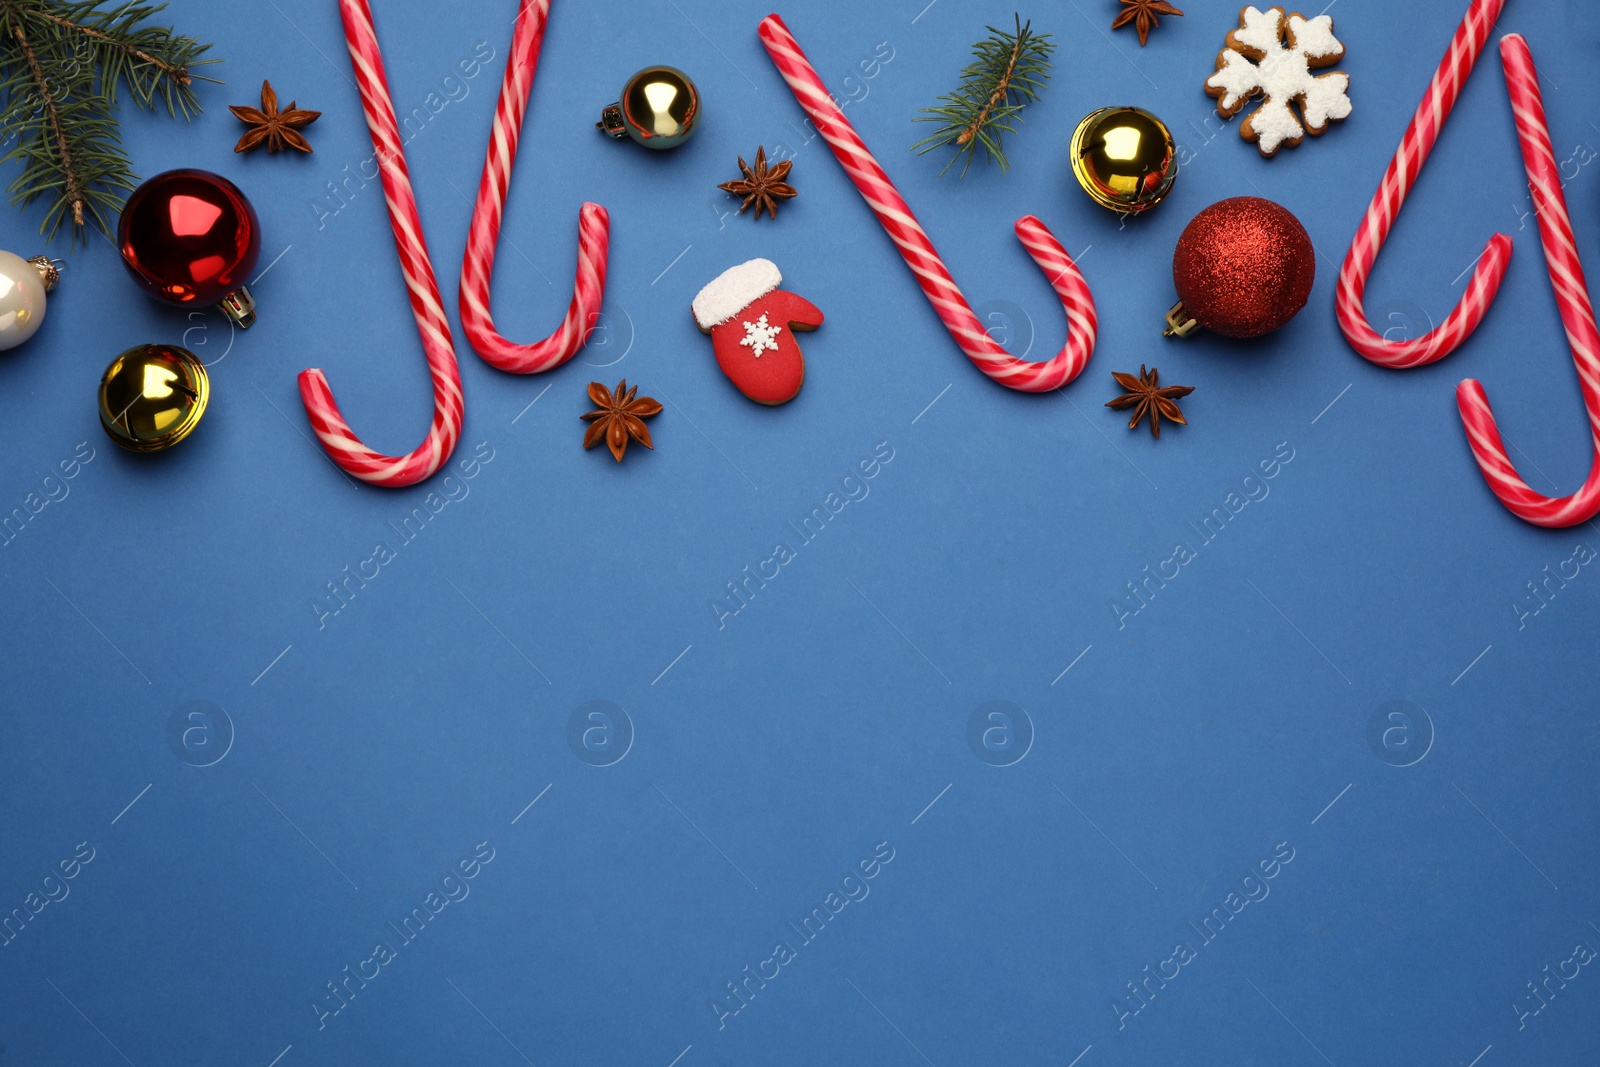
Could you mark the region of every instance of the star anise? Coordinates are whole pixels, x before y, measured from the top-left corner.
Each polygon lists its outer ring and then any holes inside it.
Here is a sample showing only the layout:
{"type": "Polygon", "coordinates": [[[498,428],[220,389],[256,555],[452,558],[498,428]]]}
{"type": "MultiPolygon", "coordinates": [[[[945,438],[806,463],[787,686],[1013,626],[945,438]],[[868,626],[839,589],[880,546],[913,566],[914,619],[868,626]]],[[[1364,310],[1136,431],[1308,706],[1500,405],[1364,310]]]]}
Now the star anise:
{"type": "Polygon", "coordinates": [[[235,153],[247,152],[265,143],[270,154],[291,148],[310,154],[313,150],[307,139],[299,131],[313,123],[322,115],[319,111],[297,109],[295,101],[291,101],[287,109],[279,111],[277,95],[268,81],[264,81],[261,93],[261,109],[245,106],[229,106],[230,113],[250,127],[234,148],[235,153]]]}
{"type": "Polygon", "coordinates": [[[717,188],[744,198],[740,215],[754,203],[756,210],[754,217],[758,219],[764,207],[771,218],[775,220],[777,201],[797,197],[797,190],[784,181],[792,167],[792,161],[784,160],[769,169],[763,146],[758,146],[753,169],[741,156],[737,161],[744,176],[741,180],[720,183],[717,188]]]}
{"type": "Polygon", "coordinates": [[[1138,378],[1128,374],[1112,372],[1112,377],[1128,392],[1104,405],[1116,409],[1136,408],[1128,428],[1133,430],[1148,413],[1153,437],[1160,438],[1160,420],[1163,416],[1176,423],[1188,425],[1175,400],[1193,393],[1193,387],[1183,386],[1160,387],[1159,372],[1154,368],[1147,369],[1142,365],[1138,378]]]}
{"type": "Polygon", "coordinates": [[[1151,29],[1158,27],[1158,15],[1181,16],[1185,13],[1164,0],[1120,0],[1124,7],[1114,20],[1111,29],[1116,30],[1130,24],[1135,24],[1142,48],[1146,43],[1151,29]]]}
{"type": "Polygon", "coordinates": [[[624,378],[613,393],[599,382],[590,382],[587,393],[597,409],[580,417],[591,422],[584,439],[584,449],[591,449],[604,439],[617,462],[621,462],[630,440],[634,440],[653,450],[651,436],[642,419],[659,414],[664,409],[660,403],[649,397],[635,398],[638,386],[630,390],[624,378]]]}

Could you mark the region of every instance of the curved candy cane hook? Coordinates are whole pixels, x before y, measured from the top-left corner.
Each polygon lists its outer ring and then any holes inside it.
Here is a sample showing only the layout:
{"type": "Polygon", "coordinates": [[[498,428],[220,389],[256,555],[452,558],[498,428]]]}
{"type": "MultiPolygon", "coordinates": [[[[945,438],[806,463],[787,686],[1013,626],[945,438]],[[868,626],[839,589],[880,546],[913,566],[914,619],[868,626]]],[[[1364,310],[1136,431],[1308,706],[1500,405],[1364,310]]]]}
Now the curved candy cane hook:
{"type": "Polygon", "coordinates": [[[1457,389],[1457,403],[1475,458],[1490,489],[1513,514],[1534,525],[1561,529],[1586,522],[1600,512],[1600,337],[1562,188],[1562,181],[1552,149],[1536,68],[1525,39],[1512,33],[1501,40],[1502,59],[1550,276],[1575,363],[1588,416],[1595,456],[1584,487],[1566,498],[1551,498],[1535,492],[1518,476],[1504,446],[1482,384],[1474,379],[1462,380],[1457,389]]]}
{"type": "Polygon", "coordinates": [[[1098,326],[1091,289],[1067,252],[1040,220],[1030,214],[1018,220],[1014,229],[1027,251],[1046,275],[1062,303],[1070,324],[1069,339],[1059,354],[1045,363],[1031,363],[1016,359],[987,334],[904,199],[834,101],[781,17],[773,13],[761,22],[758,34],[785,81],[899,250],[953,339],[982,372],[1006,387],[1033,393],[1061,388],[1080,374],[1093,354],[1098,326]]]}
{"type": "Polygon", "coordinates": [[[523,374],[538,373],[561,365],[581,349],[599,318],[607,270],[609,217],[605,207],[585,202],[580,210],[579,253],[573,297],[560,328],[540,342],[520,346],[497,333],[490,309],[492,275],[507,193],[549,13],[550,0],[522,0],[479,188],[461,276],[459,307],[467,339],[484,360],[500,370],[523,374]]]}
{"type": "Polygon", "coordinates": [[[352,476],[374,485],[392,488],[408,486],[428,478],[449,459],[458,441],[464,413],[464,402],[450,330],[426,246],[368,0],[341,0],[341,12],[360,96],[378,160],[399,258],[432,379],[436,408],[427,438],[411,454],[395,457],[375,452],[360,443],[344,418],[321,369],[307,369],[298,376],[301,395],[312,427],[332,460],[352,476]]]}
{"type": "Polygon", "coordinates": [[[1379,365],[1395,369],[1407,369],[1431,363],[1450,354],[1474,332],[1494,302],[1508,266],[1512,248],[1511,238],[1499,232],[1490,239],[1462,298],[1441,326],[1417,339],[1390,343],[1369,326],[1363,302],[1371,269],[1486,42],[1506,0],[1473,0],[1412,120],[1353,241],[1342,268],[1337,289],[1337,316],[1345,337],[1361,356],[1379,365]]]}

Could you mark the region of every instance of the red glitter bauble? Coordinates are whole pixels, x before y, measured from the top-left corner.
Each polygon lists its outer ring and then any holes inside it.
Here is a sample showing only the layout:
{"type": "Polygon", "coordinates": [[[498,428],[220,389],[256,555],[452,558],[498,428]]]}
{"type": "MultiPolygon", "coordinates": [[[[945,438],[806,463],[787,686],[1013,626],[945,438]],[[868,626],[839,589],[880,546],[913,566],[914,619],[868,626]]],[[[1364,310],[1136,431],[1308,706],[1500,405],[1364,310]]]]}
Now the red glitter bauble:
{"type": "Polygon", "coordinates": [[[1255,338],[1283,327],[1306,305],[1314,283],[1316,269],[1314,248],[1305,228],[1290,211],[1271,201],[1256,197],[1238,197],[1215,203],[1195,216],[1180,238],[1174,254],[1173,273],[1184,316],[1195,320],[1205,329],[1232,338],[1255,338]]]}
{"type": "Polygon", "coordinates": [[[158,174],[140,185],[128,199],[119,223],[118,244],[129,273],[148,294],[164,302],[186,308],[217,303],[244,289],[258,263],[260,251],[259,223],[252,205],[235,184],[216,174],[196,169],[180,169],[158,174]]]}

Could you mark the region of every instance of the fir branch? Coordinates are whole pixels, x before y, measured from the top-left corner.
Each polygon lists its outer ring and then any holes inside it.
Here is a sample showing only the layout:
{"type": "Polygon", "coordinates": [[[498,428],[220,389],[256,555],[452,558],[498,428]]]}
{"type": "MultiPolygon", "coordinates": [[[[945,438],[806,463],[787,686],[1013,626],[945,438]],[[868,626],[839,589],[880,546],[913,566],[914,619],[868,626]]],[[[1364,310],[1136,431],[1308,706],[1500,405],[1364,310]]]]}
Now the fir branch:
{"type": "Polygon", "coordinates": [[[214,80],[195,73],[194,68],[217,61],[203,58],[210,46],[148,22],[166,6],[123,3],[106,11],[99,0],[0,0],[0,132],[11,146],[0,162],[20,161],[23,170],[8,188],[14,205],[26,206],[42,196],[53,199],[40,228],[49,240],[70,217],[74,247],[92,223],[108,233],[123,196],[137,184],[129,160],[121,147],[117,112],[119,92],[125,89],[136,107],[151,110],[163,105],[170,115],[189,117],[200,109],[193,82],[214,80]]]}
{"type": "Polygon", "coordinates": [[[125,84],[140,108],[154,109],[158,93],[172,116],[181,112],[185,118],[201,110],[191,84],[195,79],[221,83],[193,72],[193,68],[219,61],[200,58],[211,46],[161,27],[144,24],[168,6],[124,3],[109,11],[99,8],[103,0],[0,0],[4,3],[26,3],[33,18],[48,19],[90,47],[92,59],[100,67],[100,87],[109,101],[116,103],[119,84],[125,84]],[[59,10],[52,18],[49,7],[59,10]]]}
{"type": "Polygon", "coordinates": [[[64,179],[63,200],[71,208],[75,225],[81,227],[85,224],[84,211],[85,196],[77,171],[73,166],[70,142],[61,120],[60,108],[53,95],[44,70],[21,25],[17,24],[12,26],[14,36],[22,53],[59,155],[64,179]]]}
{"type": "Polygon", "coordinates": [[[1003,173],[1010,167],[1001,145],[1002,134],[1015,132],[1014,124],[1026,104],[1037,100],[1049,77],[1050,57],[1055,47],[1048,34],[1036,34],[1015,15],[1015,32],[1008,33],[989,26],[990,37],[973,45],[974,62],[962,70],[962,82],[955,92],[940,96],[941,105],[926,109],[913,121],[942,123],[934,133],[911,147],[919,155],[950,145],[957,149],[941,173],[946,173],[956,160],[964,156],[963,177],[981,145],[988,159],[999,164],[1003,173]]]}
{"type": "Polygon", "coordinates": [[[956,139],[955,144],[959,146],[965,146],[984,128],[994,107],[1004,101],[1011,90],[1011,86],[1021,48],[1020,35],[1017,44],[1013,47],[1004,73],[983,107],[956,139]]]}
{"type": "Polygon", "coordinates": [[[38,11],[33,13],[37,17],[51,22],[71,32],[80,34],[103,43],[108,47],[119,49],[131,56],[154,66],[166,76],[172,78],[183,85],[190,85],[191,78],[186,67],[166,62],[130,44],[118,40],[93,28],[76,24],[62,17],[47,11],[38,11]]]}

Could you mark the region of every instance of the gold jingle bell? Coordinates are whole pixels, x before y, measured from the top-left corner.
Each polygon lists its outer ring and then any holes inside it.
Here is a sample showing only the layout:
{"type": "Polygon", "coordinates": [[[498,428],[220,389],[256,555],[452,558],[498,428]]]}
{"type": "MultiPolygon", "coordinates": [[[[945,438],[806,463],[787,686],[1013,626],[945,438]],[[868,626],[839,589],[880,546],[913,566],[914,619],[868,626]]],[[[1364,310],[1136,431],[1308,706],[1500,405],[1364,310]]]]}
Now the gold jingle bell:
{"type": "Polygon", "coordinates": [[[1134,106],[1102,108],[1088,115],[1079,124],[1070,142],[1071,165],[1079,184],[1098,205],[1120,214],[1138,214],[1153,208],[1169,194],[1178,174],[1175,143],[1167,126],[1156,115],[1134,106]]]}
{"type": "Polygon", "coordinates": [[[697,126],[700,110],[698,91],[692,80],[683,72],[670,66],[658,65],[640,70],[628,79],[619,101],[606,106],[596,128],[615,138],[628,137],[647,148],[663,150],[677,147],[689,139],[697,126]]]}
{"type": "Polygon", "coordinates": [[[157,452],[173,446],[188,436],[199,422],[206,409],[209,397],[209,380],[204,366],[194,354],[178,346],[148,343],[123,352],[107,368],[99,385],[98,402],[101,424],[114,442],[133,452],[157,452]]]}

